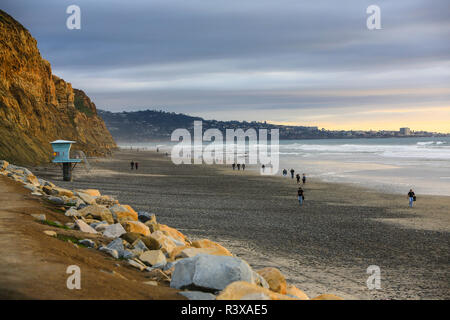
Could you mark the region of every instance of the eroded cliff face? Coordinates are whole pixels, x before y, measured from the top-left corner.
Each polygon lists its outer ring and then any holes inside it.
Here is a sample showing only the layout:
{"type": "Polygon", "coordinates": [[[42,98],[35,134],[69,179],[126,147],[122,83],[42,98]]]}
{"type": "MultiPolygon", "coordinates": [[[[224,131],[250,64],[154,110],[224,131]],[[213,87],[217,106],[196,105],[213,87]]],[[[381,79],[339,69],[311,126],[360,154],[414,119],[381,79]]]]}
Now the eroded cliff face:
{"type": "Polygon", "coordinates": [[[24,27],[5,12],[0,9],[0,159],[22,164],[36,164],[50,161],[52,150],[49,142],[59,139],[74,140],[78,142],[72,148],[84,151],[87,155],[104,155],[117,146],[102,119],[98,116],[95,105],[83,91],[72,88],[71,84],[52,74],[50,63],[42,58],[38,49],[36,41],[24,27]]]}

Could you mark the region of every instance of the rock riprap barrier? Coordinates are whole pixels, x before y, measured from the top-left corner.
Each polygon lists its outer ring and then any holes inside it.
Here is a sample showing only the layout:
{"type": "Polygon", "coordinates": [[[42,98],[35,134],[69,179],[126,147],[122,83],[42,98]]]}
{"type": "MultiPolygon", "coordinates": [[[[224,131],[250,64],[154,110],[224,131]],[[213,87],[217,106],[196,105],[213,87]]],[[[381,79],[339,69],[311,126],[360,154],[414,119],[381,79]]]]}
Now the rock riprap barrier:
{"type": "MultiPolygon", "coordinates": [[[[164,285],[181,290],[180,294],[192,300],[212,299],[231,300],[310,300],[304,292],[287,282],[280,270],[270,267],[254,271],[247,262],[235,256],[228,250],[219,244],[206,239],[192,241],[178,230],[157,222],[155,214],[142,211],[136,212],[131,206],[122,204],[111,196],[103,195],[97,190],[92,189],[78,190],[70,190],[58,187],[51,182],[39,178],[26,168],[13,165],[0,159],[0,175],[4,175],[20,183],[34,195],[42,198],[61,209],[61,213],[73,221],[62,226],[66,229],[75,230],[79,236],[78,245],[85,250],[97,250],[116,259],[124,259],[130,267],[157,275],[161,281],[150,281],[152,285],[164,285]]],[[[35,220],[59,227],[58,222],[48,222],[43,215],[34,215],[35,220]]],[[[337,295],[323,294],[313,299],[340,299],[337,295]]],[[[57,231],[44,231],[47,236],[58,237],[57,231]]]]}

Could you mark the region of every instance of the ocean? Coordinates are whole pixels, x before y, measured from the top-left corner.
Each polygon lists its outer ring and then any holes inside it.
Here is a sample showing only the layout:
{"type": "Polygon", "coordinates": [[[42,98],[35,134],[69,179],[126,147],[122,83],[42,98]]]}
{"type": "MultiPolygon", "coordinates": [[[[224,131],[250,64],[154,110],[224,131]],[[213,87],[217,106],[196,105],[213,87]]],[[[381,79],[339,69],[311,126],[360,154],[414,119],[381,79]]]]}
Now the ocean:
{"type": "MultiPolygon", "coordinates": [[[[406,194],[411,188],[419,195],[424,194],[450,196],[450,137],[422,138],[412,138],[339,139],[301,140],[280,140],[279,147],[280,168],[278,174],[285,168],[289,171],[292,167],[298,173],[327,182],[349,183],[359,185],[381,191],[392,193],[406,194]]],[[[159,143],[127,143],[118,145],[125,148],[129,147],[154,150],[159,146],[160,152],[169,152],[175,143],[169,142],[159,143]]]]}

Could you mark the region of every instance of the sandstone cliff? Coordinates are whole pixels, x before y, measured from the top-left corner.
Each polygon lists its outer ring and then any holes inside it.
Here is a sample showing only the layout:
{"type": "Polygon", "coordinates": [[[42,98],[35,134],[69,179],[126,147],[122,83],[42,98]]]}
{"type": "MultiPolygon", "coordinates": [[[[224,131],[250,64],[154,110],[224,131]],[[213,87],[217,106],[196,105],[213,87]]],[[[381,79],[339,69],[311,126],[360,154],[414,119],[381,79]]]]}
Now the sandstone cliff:
{"type": "Polygon", "coordinates": [[[5,12],[0,9],[0,158],[23,164],[36,164],[50,161],[52,150],[49,142],[58,139],[76,140],[75,149],[83,150],[87,155],[104,155],[117,146],[114,141],[101,118],[97,114],[96,106],[83,91],[72,88],[71,84],[53,75],[50,63],[42,58],[38,49],[36,41],[24,27],[5,12]]]}

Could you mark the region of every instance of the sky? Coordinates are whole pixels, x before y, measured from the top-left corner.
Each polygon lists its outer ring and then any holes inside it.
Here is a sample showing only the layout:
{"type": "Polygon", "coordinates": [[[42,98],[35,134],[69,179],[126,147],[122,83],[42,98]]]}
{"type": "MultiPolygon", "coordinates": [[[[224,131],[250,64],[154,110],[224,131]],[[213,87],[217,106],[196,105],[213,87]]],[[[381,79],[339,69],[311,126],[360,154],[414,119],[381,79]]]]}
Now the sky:
{"type": "Polygon", "coordinates": [[[87,93],[100,109],[113,111],[153,109],[184,113],[209,119],[226,120],[268,121],[273,123],[315,126],[328,129],[363,130],[397,130],[401,127],[409,127],[415,130],[450,132],[450,2],[446,0],[313,0],[121,0],[71,1],[63,0],[2,0],[0,7],[24,25],[37,40],[41,55],[50,62],[54,73],[87,93]],[[81,8],[81,30],[70,30],[66,27],[67,7],[74,4],[81,8]],[[374,4],[380,7],[381,29],[368,30],[366,21],[370,14],[366,13],[367,7],[374,4]]]}

